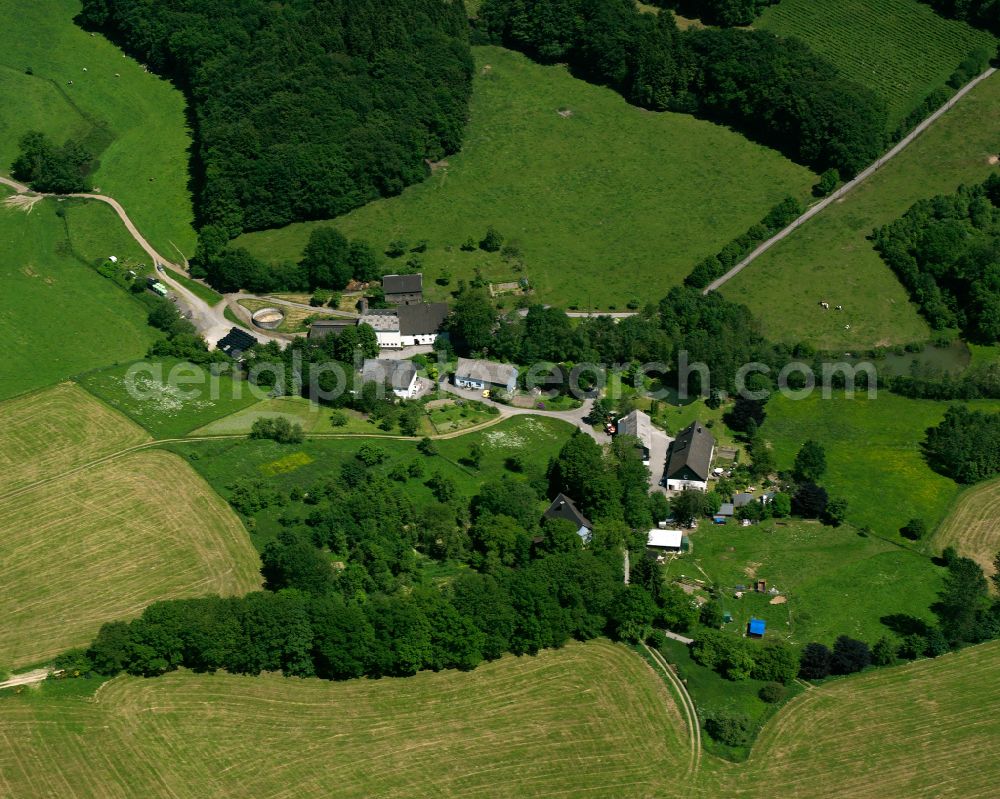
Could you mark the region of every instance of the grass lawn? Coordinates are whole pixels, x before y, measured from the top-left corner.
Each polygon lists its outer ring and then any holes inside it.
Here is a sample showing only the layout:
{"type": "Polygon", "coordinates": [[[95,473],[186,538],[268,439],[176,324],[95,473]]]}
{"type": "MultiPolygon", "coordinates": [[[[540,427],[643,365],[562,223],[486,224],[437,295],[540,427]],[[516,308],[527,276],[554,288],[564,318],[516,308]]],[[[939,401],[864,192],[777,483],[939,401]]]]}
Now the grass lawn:
{"type": "MultiPolygon", "coordinates": [[[[623,308],[631,300],[658,299],[703,259],[746,230],[787,194],[805,197],[816,178],[809,171],[723,127],[680,114],[652,113],[629,105],[615,92],[571,77],[565,68],[540,66],[519,54],[493,47],[478,47],[476,77],[465,147],[423,183],[406,189],[401,196],[376,202],[334,221],[346,236],[365,238],[381,251],[392,239],[429,240],[422,267],[428,299],[441,299],[478,271],[492,282],[529,278],[540,301],[584,308],[623,308]],[[459,249],[467,239],[481,240],[490,224],[520,250],[523,271],[495,254],[459,249]],[[452,280],[447,287],[435,282],[447,272],[452,280]]],[[[310,223],[241,236],[236,243],[269,260],[298,260],[311,230],[321,223],[310,223]]]]}
{"type": "Polygon", "coordinates": [[[866,240],[874,228],[899,218],[916,200],[954,191],[960,184],[980,182],[997,169],[987,161],[1000,150],[1000,75],[994,75],[974,90],[894,160],[836,204],[831,206],[755,261],[722,289],[727,298],[747,304],[762,323],[765,334],[775,340],[790,342],[805,341],[825,350],[852,351],[928,339],[930,331],[898,280],[866,240]],[[822,301],[844,306],[844,313],[823,312],[817,304],[822,301]]]}
{"type": "MultiPolygon", "coordinates": [[[[411,439],[387,439],[376,443],[388,456],[381,469],[387,472],[399,463],[408,464],[416,458],[424,465],[424,476],[400,484],[418,508],[427,505],[434,497],[425,482],[435,471],[454,480],[460,494],[471,498],[482,483],[508,474],[515,478],[542,481],[550,458],[555,456],[573,430],[569,424],[558,420],[528,416],[513,418],[490,428],[435,442],[438,454],[428,457],[417,450],[418,441],[411,439]],[[484,451],[479,469],[472,469],[458,462],[468,455],[473,444],[480,444],[484,451]],[[512,455],[522,455],[526,465],[522,476],[506,470],[505,460],[512,455]]],[[[231,495],[234,485],[240,479],[267,479],[268,485],[286,494],[295,486],[307,490],[319,481],[340,479],[340,463],[354,456],[363,444],[373,442],[369,439],[308,439],[300,445],[281,445],[272,441],[247,439],[172,443],[167,448],[182,455],[225,499],[231,495]]],[[[257,514],[251,532],[255,544],[261,549],[281,528],[277,520],[288,508],[270,507],[257,514]]],[[[544,503],[539,502],[539,516],[544,509],[544,503]]]]}
{"type": "Polygon", "coordinates": [[[167,268],[166,271],[172,277],[197,296],[211,306],[216,305],[223,300],[222,295],[203,283],[192,279],[187,275],[172,269],[167,268]]]}
{"type": "Polygon", "coordinates": [[[242,380],[234,381],[229,370],[214,376],[207,367],[190,364],[174,358],[165,358],[120,365],[81,376],[78,381],[86,389],[148,430],[157,438],[171,438],[178,437],[259,402],[261,390],[242,380]]]}
{"type": "Polygon", "coordinates": [[[463,400],[449,400],[436,401],[434,406],[428,408],[427,416],[432,428],[432,434],[441,434],[453,432],[478,425],[496,418],[499,412],[491,412],[492,408],[480,402],[463,400]]]}
{"type": "Polygon", "coordinates": [[[39,0],[29,3],[0,4],[0,106],[5,110],[0,125],[0,171],[6,173],[17,152],[17,141],[27,130],[40,129],[62,142],[67,136],[81,137],[99,157],[100,165],[92,177],[92,185],[120,201],[143,234],[166,257],[176,257],[178,249],[191,256],[195,243],[192,206],[187,187],[190,137],[186,122],[184,97],[170,83],[144,71],[142,66],[99,35],[94,36],[75,25],[73,19],[80,9],[79,0],[39,0]]]}
{"type": "Polygon", "coordinates": [[[10,397],[116,361],[125,361],[141,357],[158,334],[146,324],[147,310],[129,294],[73,256],[77,242],[114,230],[110,216],[93,214],[80,208],[71,209],[68,215],[74,243],[71,247],[63,220],[56,215],[57,201],[45,200],[35,204],[29,213],[0,205],[0,248],[3,252],[0,270],[3,306],[0,310],[0,337],[5,343],[5,356],[0,364],[0,399],[10,397]],[[91,229],[74,221],[78,212],[88,221],[102,226],[91,229]]]}
{"type": "Polygon", "coordinates": [[[21,495],[0,501],[0,579],[5,587],[0,597],[0,652],[6,664],[17,667],[39,662],[71,647],[86,645],[104,622],[136,615],[151,601],[181,596],[199,596],[210,593],[243,594],[260,585],[259,562],[240,520],[180,458],[164,451],[137,452],[33,488],[21,495]]]}
{"type": "MultiPolygon", "coordinates": [[[[765,722],[779,710],[783,703],[768,704],[759,698],[759,691],[768,682],[759,680],[730,681],[692,659],[688,645],[668,638],[660,650],[669,663],[674,665],[695,704],[701,721],[720,713],[731,715],[743,715],[751,720],[756,733],[765,722]]],[[[707,752],[732,760],[743,761],[749,756],[750,746],[732,747],[713,740],[703,729],[701,740],[707,752]]],[[[804,690],[800,684],[794,683],[786,688],[789,699],[804,690]]]]}
{"type": "Polygon", "coordinates": [[[294,424],[300,424],[306,433],[383,435],[392,435],[366,419],[361,413],[347,409],[339,409],[347,419],[347,425],[336,427],[330,421],[333,409],[319,405],[302,397],[282,397],[264,399],[236,412],[212,422],[192,432],[193,436],[248,434],[257,419],[284,417],[294,424]]]}
{"type": "Polygon", "coordinates": [[[847,78],[870,88],[885,101],[889,109],[889,129],[893,130],[931,91],[942,86],[961,61],[977,48],[996,49],[996,38],[989,33],[937,14],[929,5],[913,0],[825,0],[821,4],[810,0],[783,0],[779,4],[769,7],[755,25],[782,36],[802,38],[814,51],[836,64],[847,78]]]}
{"type": "MultiPolygon", "coordinates": [[[[762,428],[763,436],[772,442],[778,469],[790,469],[796,453],[804,441],[811,438],[825,447],[828,469],[821,482],[833,496],[843,496],[849,501],[848,519],[857,526],[868,525],[877,533],[902,542],[897,531],[912,517],[922,517],[931,531],[942,521],[961,490],[957,483],[929,469],[920,451],[926,429],[939,423],[950,403],[908,399],[881,391],[877,399],[870,400],[862,394],[852,400],[836,397],[826,400],[815,398],[793,401],[777,395],[767,406],[767,418],[762,428]]],[[[971,408],[991,411],[1000,410],[1000,403],[987,401],[969,402],[971,408]]]]}
{"type": "Polygon", "coordinates": [[[102,457],[149,441],[150,437],[145,431],[109,408],[74,383],[62,384],[0,403],[0,472],[3,476],[0,496],[77,467],[102,457]]]}
{"type": "Polygon", "coordinates": [[[684,575],[721,586],[724,608],[734,616],[730,629],[742,634],[751,616],[768,621],[768,635],[800,645],[816,640],[831,644],[839,634],[848,634],[873,643],[889,630],[880,623],[881,616],[899,613],[930,619],[929,606],[935,600],[943,572],[926,557],[873,536],[862,536],[848,524],[835,529],[811,522],[793,520],[780,525],[772,521],[744,528],[733,522],[720,526],[705,523],[691,533],[692,553],[669,562],[665,573],[670,580],[684,575]],[[786,603],[772,604],[770,594],[745,593],[741,600],[734,597],[735,586],[751,586],[753,579],[762,579],[785,595],[786,603]]]}
{"type": "Polygon", "coordinates": [[[408,678],[340,682],[179,672],[155,679],[122,678],[105,685],[96,701],[44,691],[0,698],[0,736],[9,741],[0,752],[0,772],[12,796],[43,796],[61,792],[58,786],[86,785],[89,796],[120,795],[193,799],[208,796],[251,797],[448,797],[605,796],[612,797],[685,796],[683,770],[687,757],[681,722],[666,687],[645,662],[624,646],[595,641],[519,658],[509,656],[469,672],[423,672],[408,678]]]}

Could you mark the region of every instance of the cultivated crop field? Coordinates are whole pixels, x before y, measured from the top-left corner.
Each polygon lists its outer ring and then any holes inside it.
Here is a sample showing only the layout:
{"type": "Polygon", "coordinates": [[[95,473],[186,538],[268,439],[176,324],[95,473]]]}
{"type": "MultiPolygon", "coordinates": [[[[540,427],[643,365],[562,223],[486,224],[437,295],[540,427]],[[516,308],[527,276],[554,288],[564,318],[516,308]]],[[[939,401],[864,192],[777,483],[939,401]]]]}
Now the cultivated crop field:
{"type": "MultiPolygon", "coordinates": [[[[898,531],[910,518],[921,517],[932,531],[945,517],[960,491],[959,485],[949,478],[932,471],[923,458],[920,448],[927,428],[940,422],[950,403],[909,399],[881,391],[875,400],[860,394],[853,400],[837,397],[826,400],[815,398],[795,402],[777,395],[767,406],[767,418],[762,428],[763,436],[773,443],[778,469],[790,469],[796,453],[804,441],[811,438],[825,447],[828,470],[820,482],[833,495],[848,499],[848,519],[857,526],[870,526],[875,532],[899,540],[898,531]]],[[[971,408],[988,411],[1000,410],[997,402],[977,401],[968,403],[971,408]]]]}
{"type": "Polygon", "coordinates": [[[927,339],[931,333],[893,273],[877,255],[867,238],[874,228],[900,217],[916,200],[954,191],[961,184],[980,183],[998,169],[989,162],[1000,150],[1000,75],[994,75],[976,88],[908,148],[860,186],[760,257],[721,290],[728,299],[745,303],[761,321],[765,334],[774,340],[809,343],[823,349],[848,352],[927,339]],[[823,312],[818,303],[822,301],[844,306],[844,312],[823,312]]]}
{"type": "Polygon", "coordinates": [[[594,796],[647,797],[659,785],[657,795],[680,796],[686,754],[680,717],[662,680],[632,651],[602,640],[521,658],[507,657],[471,672],[421,673],[411,678],[333,683],[268,675],[259,678],[178,673],[151,680],[121,678],[103,687],[93,699],[21,695],[0,700],[0,793],[13,796],[67,795],[173,797],[311,797],[594,796]]]}
{"type": "MultiPolygon", "coordinates": [[[[422,258],[426,293],[438,300],[478,272],[491,281],[530,280],[539,300],[572,306],[623,309],[630,300],[657,300],[700,261],[757,222],[788,193],[804,198],[815,179],[811,172],[723,127],[680,114],[654,113],[628,105],[616,92],[574,78],[562,67],[541,67],[521,55],[495,47],[475,48],[477,70],[464,150],[437,167],[431,178],[393,198],[378,201],[334,221],[345,235],[367,239],[380,250],[399,237],[414,245],[423,238],[429,242],[422,258]],[[460,250],[469,237],[478,242],[491,224],[521,253],[506,262],[497,254],[460,250]],[[450,277],[447,287],[435,282],[450,277]]],[[[241,236],[236,243],[269,260],[298,260],[315,222],[241,236]]]]}
{"type": "MultiPolygon", "coordinates": [[[[147,310],[115,284],[75,257],[62,219],[56,215],[57,201],[45,200],[37,203],[28,211],[0,205],[0,248],[4,252],[0,265],[0,337],[5,343],[5,355],[0,366],[0,400],[118,360],[134,359],[143,355],[155,338],[155,331],[146,324],[147,310]]],[[[110,223],[110,216],[92,216],[89,221],[101,224],[110,223]]],[[[78,233],[83,227],[74,223],[72,230],[78,233]]],[[[114,217],[114,224],[120,229],[120,222],[114,217]]]]}
{"type": "Polygon", "coordinates": [[[0,473],[3,477],[0,487],[0,498],[41,480],[54,477],[102,457],[149,441],[150,437],[141,429],[119,415],[72,383],[64,383],[49,389],[0,403],[0,473]]]}
{"type": "Polygon", "coordinates": [[[27,490],[0,502],[0,614],[0,656],[8,666],[17,667],[39,662],[71,647],[86,645],[104,622],[136,615],[150,602],[171,597],[246,593],[260,585],[259,561],[245,531],[234,513],[176,456],[160,451],[146,451],[125,456],[27,490]]]}
{"type": "Polygon", "coordinates": [[[7,174],[17,151],[17,140],[28,130],[42,130],[61,143],[69,136],[81,138],[99,157],[100,165],[91,179],[94,186],[119,200],[151,244],[168,258],[180,251],[191,255],[195,241],[192,206],[188,189],[188,151],[191,145],[182,93],[168,82],[148,72],[100,35],[92,35],[75,25],[72,18],[81,11],[78,0],[39,0],[29,3],[0,3],[0,106],[5,110],[0,125],[0,173],[7,174]]]}
{"type": "Polygon", "coordinates": [[[827,0],[821,3],[810,0],[782,0],[779,4],[769,7],[755,25],[782,36],[802,38],[813,50],[835,63],[847,78],[870,88],[885,101],[889,109],[889,129],[893,130],[931,91],[942,86],[961,61],[976,48],[995,49],[997,40],[991,34],[937,14],[929,5],[913,0],[827,0]]]}
{"type": "Polygon", "coordinates": [[[987,574],[994,574],[993,560],[1000,551],[1000,480],[994,480],[974,487],[963,493],[935,534],[933,540],[934,549],[942,549],[948,546],[954,546],[961,555],[971,558],[980,564],[987,574]]]}
{"type": "Polygon", "coordinates": [[[78,380],[83,387],[151,432],[158,438],[180,437],[215,420],[252,406],[266,396],[266,391],[243,380],[234,380],[230,371],[223,370],[214,375],[208,366],[192,365],[173,358],[156,358],[124,364],[84,375],[78,380]]]}

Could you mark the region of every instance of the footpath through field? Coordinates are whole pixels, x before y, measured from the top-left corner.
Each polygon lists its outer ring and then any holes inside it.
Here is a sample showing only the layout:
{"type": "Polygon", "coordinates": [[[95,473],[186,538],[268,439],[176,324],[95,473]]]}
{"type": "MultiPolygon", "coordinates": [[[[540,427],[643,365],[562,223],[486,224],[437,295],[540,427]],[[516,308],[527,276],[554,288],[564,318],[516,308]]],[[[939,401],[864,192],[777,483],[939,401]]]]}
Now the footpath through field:
{"type": "Polygon", "coordinates": [[[835,192],[813,206],[782,230],[764,242],[726,273],[711,283],[704,289],[703,294],[707,294],[720,288],[749,265],[761,255],[805,223],[862,183],[911,144],[917,138],[975,87],[996,72],[996,68],[989,68],[964,86],[942,106],[924,120],[888,152],[835,192]]]}

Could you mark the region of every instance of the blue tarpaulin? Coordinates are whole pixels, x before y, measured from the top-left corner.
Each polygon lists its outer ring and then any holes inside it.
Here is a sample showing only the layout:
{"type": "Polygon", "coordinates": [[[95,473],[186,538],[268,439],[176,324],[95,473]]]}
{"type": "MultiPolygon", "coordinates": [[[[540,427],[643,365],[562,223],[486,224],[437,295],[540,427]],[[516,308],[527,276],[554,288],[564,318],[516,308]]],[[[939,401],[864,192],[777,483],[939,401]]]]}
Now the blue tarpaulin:
{"type": "Polygon", "coordinates": [[[762,636],[765,634],[766,622],[761,619],[751,618],[748,627],[748,631],[750,635],[758,636],[762,636]]]}

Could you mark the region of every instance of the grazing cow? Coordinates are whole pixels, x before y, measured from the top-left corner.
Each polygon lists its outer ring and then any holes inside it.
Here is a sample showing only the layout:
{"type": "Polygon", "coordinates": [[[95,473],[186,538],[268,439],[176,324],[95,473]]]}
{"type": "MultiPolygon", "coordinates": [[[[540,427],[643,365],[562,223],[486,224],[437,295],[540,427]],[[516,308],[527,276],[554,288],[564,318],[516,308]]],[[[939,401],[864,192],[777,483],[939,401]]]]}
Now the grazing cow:
{"type": "Polygon", "coordinates": [[[828,302],[822,301],[818,304],[825,310],[829,310],[830,306],[828,302]]]}
{"type": "Polygon", "coordinates": [[[842,305],[838,305],[835,309],[837,311],[843,311],[843,307],[842,305]]]}

